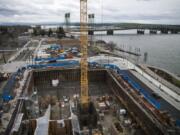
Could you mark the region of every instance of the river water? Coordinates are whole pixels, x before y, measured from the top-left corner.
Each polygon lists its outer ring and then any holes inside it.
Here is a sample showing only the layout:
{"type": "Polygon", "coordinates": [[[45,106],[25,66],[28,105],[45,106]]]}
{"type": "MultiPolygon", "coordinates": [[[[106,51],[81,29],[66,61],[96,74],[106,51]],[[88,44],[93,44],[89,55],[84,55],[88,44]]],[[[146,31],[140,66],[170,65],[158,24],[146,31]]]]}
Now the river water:
{"type": "Polygon", "coordinates": [[[166,69],[176,74],[180,75],[180,36],[178,33],[177,35],[173,34],[163,35],[159,34],[155,35],[151,35],[147,34],[143,35],[139,35],[131,33],[128,33],[124,34],[117,34],[112,36],[102,35],[95,35],[95,39],[103,40],[107,42],[112,41],[117,44],[118,47],[122,48],[122,47],[126,50],[130,49],[132,50],[136,48],[140,48],[140,53],[143,55],[140,57],[145,57],[143,56],[145,52],[148,52],[148,58],[146,63],[151,65],[166,69]]]}

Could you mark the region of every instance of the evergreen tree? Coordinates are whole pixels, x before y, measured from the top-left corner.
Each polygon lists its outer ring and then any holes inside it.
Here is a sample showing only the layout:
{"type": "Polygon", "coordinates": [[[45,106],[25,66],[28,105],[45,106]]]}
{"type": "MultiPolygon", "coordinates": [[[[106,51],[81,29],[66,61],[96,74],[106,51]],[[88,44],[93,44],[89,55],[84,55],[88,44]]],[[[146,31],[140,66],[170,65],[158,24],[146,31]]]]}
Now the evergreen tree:
{"type": "Polygon", "coordinates": [[[57,37],[60,38],[65,37],[65,33],[63,28],[61,27],[59,27],[56,32],[57,33],[57,37]]]}
{"type": "Polygon", "coordinates": [[[47,35],[46,34],[46,31],[43,29],[40,30],[40,35],[43,36],[47,35]]]}
{"type": "Polygon", "coordinates": [[[36,36],[38,35],[37,29],[35,27],[33,30],[33,35],[36,36]]]}
{"type": "Polygon", "coordinates": [[[51,28],[49,28],[48,33],[48,37],[50,37],[53,33],[53,32],[51,28]]]}

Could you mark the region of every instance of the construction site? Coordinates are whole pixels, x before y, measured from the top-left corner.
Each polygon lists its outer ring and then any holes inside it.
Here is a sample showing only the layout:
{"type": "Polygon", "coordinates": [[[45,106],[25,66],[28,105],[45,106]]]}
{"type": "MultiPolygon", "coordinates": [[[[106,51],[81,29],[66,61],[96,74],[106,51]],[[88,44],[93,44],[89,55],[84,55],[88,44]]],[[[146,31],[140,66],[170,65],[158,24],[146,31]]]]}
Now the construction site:
{"type": "MultiPolygon", "coordinates": [[[[106,68],[90,63],[88,73],[89,104],[89,109],[84,112],[81,107],[81,93],[81,84],[80,86],[81,71],[78,65],[74,66],[71,62],[68,67],[63,61],[63,64],[67,66],[57,67],[35,68],[22,69],[22,74],[18,74],[18,81],[15,82],[16,89],[10,94],[15,96],[11,102],[11,106],[15,106],[13,113],[5,131],[4,134],[21,135],[81,135],[79,134],[88,135],[122,135],[134,135],[155,134],[159,135],[164,134],[169,134],[176,135],[179,131],[171,117],[169,117],[166,113],[155,108],[152,103],[148,102],[141,92],[139,92],[130,84],[128,82],[124,75],[119,72],[133,72],[126,70],[121,71],[110,68],[106,68]],[[23,91],[19,91],[21,87],[23,91]]],[[[176,116],[178,117],[178,111],[175,110],[176,116]]]]}
{"type": "Polygon", "coordinates": [[[88,134],[102,134],[106,135],[110,134],[114,135],[125,134],[134,134],[143,135],[147,133],[161,134],[161,132],[156,126],[143,112],[136,102],[130,95],[125,88],[122,87],[119,80],[114,76],[112,72],[104,69],[90,69],[88,78],[89,80],[89,92],[90,98],[95,107],[93,113],[96,119],[82,120],[84,122],[80,123],[78,118],[79,114],[78,108],[80,88],[80,72],[79,68],[73,69],[53,69],[35,70],[30,72],[27,81],[26,88],[22,94],[27,98],[19,99],[17,113],[19,119],[14,128],[14,134],[22,135],[32,135],[40,133],[48,134],[44,132],[49,132],[50,135],[56,135],[60,134],[65,135],[79,134],[82,132],[88,134]],[[89,131],[89,126],[92,128],[89,131]]]}
{"type": "MultiPolygon", "coordinates": [[[[108,47],[109,49],[103,47],[95,46],[92,41],[88,41],[87,8],[87,0],[80,0],[80,36],[78,39],[64,38],[60,40],[56,38],[42,38],[29,41],[23,48],[19,50],[9,59],[8,63],[2,66],[3,76],[5,75],[4,87],[2,87],[2,97],[1,115],[0,134],[5,135],[176,135],[180,134],[180,100],[179,89],[169,84],[165,83],[154,77],[152,73],[142,66],[129,61],[125,57],[121,57],[112,53],[112,47],[108,47]],[[96,55],[94,50],[100,50],[96,55]]],[[[89,18],[95,18],[92,13],[89,18]]],[[[69,13],[64,17],[70,17],[69,13]]],[[[139,53],[134,55],[141,56],[139,53]]]]}

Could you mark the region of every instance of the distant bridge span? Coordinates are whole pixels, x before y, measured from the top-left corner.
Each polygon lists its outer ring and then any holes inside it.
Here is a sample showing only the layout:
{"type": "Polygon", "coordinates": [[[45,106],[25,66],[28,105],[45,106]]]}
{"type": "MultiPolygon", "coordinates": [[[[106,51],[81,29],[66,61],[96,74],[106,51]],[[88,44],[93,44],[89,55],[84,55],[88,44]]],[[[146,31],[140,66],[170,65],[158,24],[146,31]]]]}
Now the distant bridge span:
{"type": "MultiPolygon", "coordinates": [[[[89,25],[88,29],[89,33],[89,35],[93,35],[95,31],[107,31],[108,36],[109,35],[113,35],[114,31],[120,30],[124,30],[137,29],[137,34],[144,34],[144,30],[146,29],[150,30],[150,33],[153,34],[157,34],[157,31],[159,31],[164,34],[168,34],[168,32],[173,33],[171,34],[176,34],[180,33],[180,25],[162,25],[146,24],[125,24],[123,25],[114,24],[110,25],[102,25],[104,26],[97,25],[91,26],[93,25],[89,25]]],[[[71,28],[70,32],[79,32],[80,30],[79,26],[78,26],[71,28]]]]}

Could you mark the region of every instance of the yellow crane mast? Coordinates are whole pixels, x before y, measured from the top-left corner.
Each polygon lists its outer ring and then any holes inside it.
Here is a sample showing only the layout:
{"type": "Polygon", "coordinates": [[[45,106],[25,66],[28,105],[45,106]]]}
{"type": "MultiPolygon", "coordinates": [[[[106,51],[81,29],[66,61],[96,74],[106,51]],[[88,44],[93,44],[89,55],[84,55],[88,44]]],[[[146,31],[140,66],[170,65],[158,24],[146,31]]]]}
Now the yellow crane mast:
{"type": "MultiPolygon", "coordinates": [[[[80,63],[81,71],[81,91],[80,104],[78,104],[78,116],[80,128],[83,131],[86,126],[87,129],[87,127],[89,128],[89,132],[91,132],[92,129],[96,129],[97,127],[97,121],[98,119],[96,110],[94,105],[92,101],[91,103],[89,98],[88,81],[88,61],[87,63],[88,53],[87,49],[88,45],[88,34],[87,15],[87,0],[80,0],[80,38],[81,52],[82,54],[80,63]]],[[[95,134],[98,135],[102,135],[100,134],[95,134]]]]}
{"type": "Polygon", "coordinates": [[[88,38],[87,21],[87,0],[80,0],[80,37],[81,53],[82,53],[81,60],[81,64],[80,62],[81,66],[81,104],[84,106],[88,107],[89,102],[88,87],[88,64],[87,60],[88,54],[87,55],[88,38]]]}

